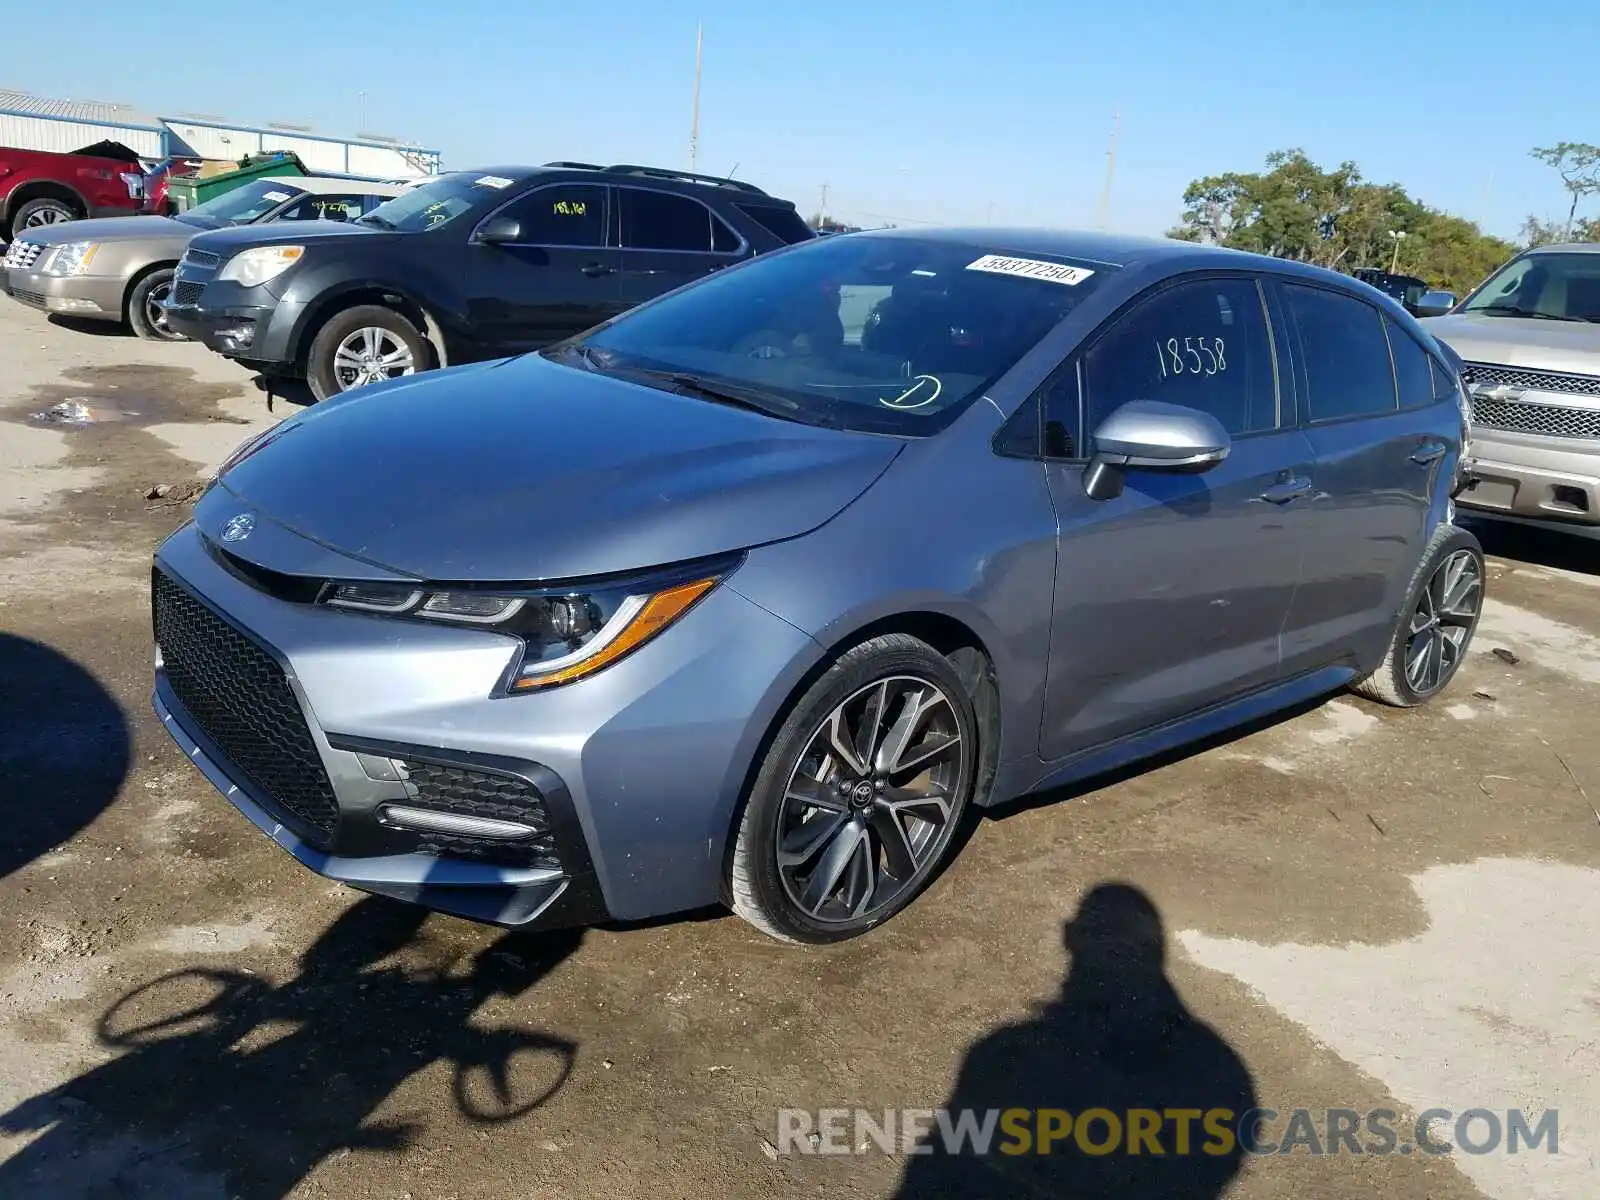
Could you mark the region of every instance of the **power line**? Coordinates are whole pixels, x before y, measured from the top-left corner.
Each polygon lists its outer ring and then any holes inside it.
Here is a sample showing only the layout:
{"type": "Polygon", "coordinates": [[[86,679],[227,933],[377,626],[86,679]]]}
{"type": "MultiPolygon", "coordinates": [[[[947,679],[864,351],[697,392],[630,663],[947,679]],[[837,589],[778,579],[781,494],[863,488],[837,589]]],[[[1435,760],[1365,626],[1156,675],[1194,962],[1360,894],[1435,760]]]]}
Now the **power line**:
{"type": "Polygon", "coordinates": [[[1118,137],[1120,130],[1120,110],[1114,114],[1113,128],[1107,154],[1107,170],[1099,208],[1098,227],[1104,231],[1107,225],[1114,176],[1118,137]]]}

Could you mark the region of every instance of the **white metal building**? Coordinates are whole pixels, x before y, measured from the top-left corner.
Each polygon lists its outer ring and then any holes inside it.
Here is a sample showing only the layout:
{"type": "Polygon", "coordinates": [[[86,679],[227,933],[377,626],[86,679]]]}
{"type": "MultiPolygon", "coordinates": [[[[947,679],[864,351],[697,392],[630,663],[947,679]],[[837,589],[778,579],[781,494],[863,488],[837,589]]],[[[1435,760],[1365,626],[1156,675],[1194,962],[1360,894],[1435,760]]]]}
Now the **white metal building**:
{"type": "Polygon", "coordinates": [[[251,154],[281,150],[294,152],[310,172],[384,179],[410,179],[435,174],[440,170],[440,152],[371,133],[342,138],[316,132],[307,127],[273,123],[259,127],[205,114],[184,114],[162,118],[127,106],[98,102],[52,100],[19,91],[0,89],[0,146],[67,152],[104,140],[119,141],[143,157],[156,160],[174,155],[236,160],[251,154]]]}
{"type": "Polygon", "coordinates": [[[164,157],[167,134],[166,126],[159,118],[129,106],[93,101],[52,100],[17,91],[0,89],[0,146],[66,153],[106,140],[119,142],[140,155],[154,159],[164,157]]]}

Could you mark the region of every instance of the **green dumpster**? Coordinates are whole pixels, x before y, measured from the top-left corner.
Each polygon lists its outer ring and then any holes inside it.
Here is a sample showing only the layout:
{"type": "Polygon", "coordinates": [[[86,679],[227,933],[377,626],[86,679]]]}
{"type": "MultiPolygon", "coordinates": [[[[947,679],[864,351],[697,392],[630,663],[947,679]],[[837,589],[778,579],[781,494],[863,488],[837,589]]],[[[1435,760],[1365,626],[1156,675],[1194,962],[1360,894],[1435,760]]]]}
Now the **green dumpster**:
{"type": "Polygon", "coordinates": [[[256,179],[279,175],[304,176],[308,174],[298,157],[290,152],[276,152],[244,157],[236,169],[217,174],[173,177],[168,184],[168,198],[172,212],[183,212],[256,179]]]}

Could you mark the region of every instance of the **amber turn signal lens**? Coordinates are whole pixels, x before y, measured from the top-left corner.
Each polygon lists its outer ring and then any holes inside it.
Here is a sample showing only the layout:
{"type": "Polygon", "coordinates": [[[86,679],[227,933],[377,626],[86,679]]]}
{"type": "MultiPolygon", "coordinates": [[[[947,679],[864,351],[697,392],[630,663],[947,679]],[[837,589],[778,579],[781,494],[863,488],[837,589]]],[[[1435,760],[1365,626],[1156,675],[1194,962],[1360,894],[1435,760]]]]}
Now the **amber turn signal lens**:
{"type": "Polygon", "coordinates": [[[665,629],[687,611],[718,582],[717,576],[676,585],[650,596],[627,626],[589,657],[549,673],[518,677],[511,685],[511,692],[524,692],[564,684],[600,670],[630,653],[665,629]]]}

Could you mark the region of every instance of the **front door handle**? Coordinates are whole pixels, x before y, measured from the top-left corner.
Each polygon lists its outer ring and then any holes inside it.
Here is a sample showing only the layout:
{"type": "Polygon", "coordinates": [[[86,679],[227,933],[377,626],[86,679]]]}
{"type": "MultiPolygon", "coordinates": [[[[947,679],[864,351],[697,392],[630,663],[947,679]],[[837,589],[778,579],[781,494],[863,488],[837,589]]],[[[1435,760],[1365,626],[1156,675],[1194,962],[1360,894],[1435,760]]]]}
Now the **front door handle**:
{"type": "Polygon", "coordinates": [[[1429,465],[1436,461],[1444,455],[1448,448],[1444,442],[1436,439],[1428,439],[1423,441],[1411,456],[1411,461],[1419,465],[1429,465]]]}
{"type": "Polygon", "coordinates": [[[1311,491],[1312,483],[1309,477],[1298,474],[1286,474],[1276,483],[1259,495],[1255,500],[1281,505],[1287,504],[1307,495],[1311,491]]]}
{"type": "Polygon", "coordinates": [[[615,268],[602,263],[590,263],[581,268],[582,273],[589,277],[594,278],[615,274],[615,268]]]}

